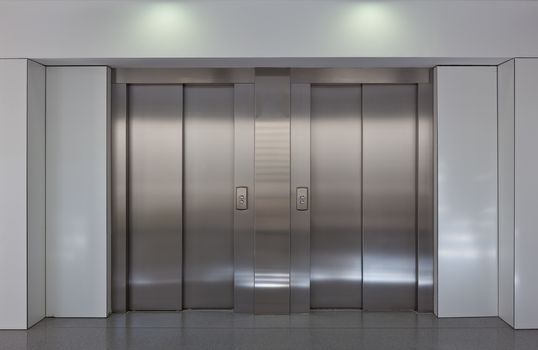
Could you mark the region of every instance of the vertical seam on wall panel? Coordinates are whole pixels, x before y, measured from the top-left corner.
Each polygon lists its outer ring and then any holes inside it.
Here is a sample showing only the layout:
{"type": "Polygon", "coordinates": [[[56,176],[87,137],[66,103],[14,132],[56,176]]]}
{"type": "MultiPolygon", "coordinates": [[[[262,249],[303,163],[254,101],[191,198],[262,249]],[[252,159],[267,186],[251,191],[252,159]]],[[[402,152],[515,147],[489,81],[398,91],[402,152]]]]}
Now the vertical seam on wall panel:
{"type": "Polygon", "coordinates": [[[26,286],[25,290],[26,296],[26,328],[29,328],[29,261],[29,253],[28,255],[29,245],[28,243],[29,239],[29,186],[28,188],[29,183],[28,179],[29,157],[28,159],[29,151],[29,95],[29,63],[26,59],[26,126],[26,138],[25,142],[26,158],[26,169],[25,173],[26,179],[26,201],[25,205],[26,217],[26,260],[26,286]]]}
{"type": "Polygon", "coordinates": [[[512,283],[513,292],[512,299],[512,309],[513,327],[516,328],[516,290],[515,286],[516,270],[516,206],[516,75],[517,62],[515,58],[512,71],[513,75],[513,196],[512,194],[513,201],[512,224],[513,254],[512,258],[513,262],[512,270],[513,268],[512,283]]]}
{"type": "Polygon", "coordinates": [[[44,244],[44,278],[45,282],[44,289],[44,316],[47,317],[47,248],[46,250],[47,244],[47,118],[47,67],[43,66],[45,76],[44,89],[44,185],[45,189],[44,194],[44,244]]]}

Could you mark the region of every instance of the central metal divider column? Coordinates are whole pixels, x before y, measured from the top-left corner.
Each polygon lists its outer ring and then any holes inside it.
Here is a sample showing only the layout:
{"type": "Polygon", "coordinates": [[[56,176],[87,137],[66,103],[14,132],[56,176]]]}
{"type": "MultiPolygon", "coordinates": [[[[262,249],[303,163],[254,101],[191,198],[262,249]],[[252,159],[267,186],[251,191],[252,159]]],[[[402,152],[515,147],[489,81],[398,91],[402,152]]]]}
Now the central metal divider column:
{"type": "Polygon", "coordinates": [[[290,77],[288,69],[256,69],[255,106],[255,272],[254,310],[256,314],[288,314],[290,310],[290,125],[290,77]]]}
{"type": "Polygon", "coordinates": [[[246,205],[240,210],[234,210],[234,307],[235,312],[254,313],[254,208],[254,140],[255,120],[254,93],[254,84],[244,83],[235,85],[234,103],[234,175],[236,192],[240,188],[246,189],[246,205]]]}
{"type": "Polygon", "coordinates": [[[290,266],[290,313],[296,313],[310,312],[310,290],[311,272],[310,249],[310,221],[311,195],[310,191],[311,185],[310,173],[311,153],[311,84],[291,84],[291,126],[290,130],[291,140],[291,196],[290,200],[291,210],[291,216],[290,249],[291,253],[290,266]],[[302,196],[306,194],[304,201],[301,207],[302,196]]]}

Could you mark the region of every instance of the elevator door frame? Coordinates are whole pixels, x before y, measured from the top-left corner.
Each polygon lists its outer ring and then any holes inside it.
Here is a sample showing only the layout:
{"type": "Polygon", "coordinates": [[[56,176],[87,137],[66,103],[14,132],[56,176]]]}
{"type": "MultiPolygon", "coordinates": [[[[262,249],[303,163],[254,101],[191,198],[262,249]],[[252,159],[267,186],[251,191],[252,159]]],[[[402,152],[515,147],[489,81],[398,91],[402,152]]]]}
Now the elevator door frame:
{"type": "MultiPolygon", "coordinates": [[[[310,137],[311,87],[318,85],[326,86],[335,85],[347,86],[354,85],[416,85],[416,175],[415,213],[416,261],[416,291],[415,310],[419,312],[433,312],[434,252],[434,171],[433,87],[431,70],[410,68],[376,68],[372,69],[360,68],[296,68],[290,70],[291,82],[291,145],[291,174],[292,182],[290,199],[295,203],[297,185],[302,183],[310,185],[310,158],[306,161],[294,161],[301,157],[300,152],[304,152],[300,143],[305,140],[306,134],[310,137]]],[[[291,286],[291,312],[310,312],[310,211],[297,211],[292,205],[290,243],[292,252],[290,272],[291,286]]]]}
{"type": "MultiPolygon", "coordinates": [[[[253,189],[254,145],[254,69],[115,69],[111,89],[112,106],[111,137],[111,146],[110,153],[112,165],[110,187],[112,200],[111,217],[112,236],[111,241],[111,273],[109,285],[112,291],[110,300],[113,312],[124,312],[129,311],[128,293],[129,289],[129,219],[128,215],[129,159],[129,109],[129,85],[225,86],[232,86],[234,91],[234,146],[234,187],[245,186],[253,189]]],[[[254,222],[253,209],[242,211],[233,210],[234,233],[234,309],[238,311],[251,312],[253,301],[248,301],[253,288],[253,255],[250,247],[253,243],[252,233],[254,222]]],[[[248,193],[248,200],[253,203],[253,190],[248,193]]],[[[180,290],[181,305],[183,305],[183,294],[180,290]]],[[[185,159],[181,159],[182,167],[185,159]]],[[[180,232],[181,240],[184,233],[180,232]]]]}
{"type": "MultiPolygon", "coordinates": [[[[295,210],[296,201],[295,190],[299,187],[310,188],[310,85],[315,84],[325,85],[400,84],[417,84],[417,209],[416,235],[417,239],[417,291],[416,310],[423,312],[433,311],[434,245],[433,226],[433,165],[434,161],[433,106],[433,92],[430,69],[412,68],[294,68],[286,70],[274,69],[279,74],[288,71],[290,84],[289,92],[290,96],[289,114],[290,122],[290,182],[289,290],[288,311],[293,312],[310,312],[310,210],[295,210]]],[[[134,84],[230,84],[235,85],[234,104],[234,187],[248,186],[249,210],[234,210],[234,311],[252,313],[255,309],[255,261],[254,253],[255,241],[254,198],[255,106],[254,102],[257,70],[252,68],[208,68],[203,69],[114,69],[112,89],[112,115],[110,155],[112,159],[111,180],[112,212],[111,273],[109,286],[112,290],[112,311],[117,312],[127,312],[128,265],[127,260],[127,146],[127,85],[134,84]]],[[[260,70],[270,75],[271,67],[260,70]]]]}

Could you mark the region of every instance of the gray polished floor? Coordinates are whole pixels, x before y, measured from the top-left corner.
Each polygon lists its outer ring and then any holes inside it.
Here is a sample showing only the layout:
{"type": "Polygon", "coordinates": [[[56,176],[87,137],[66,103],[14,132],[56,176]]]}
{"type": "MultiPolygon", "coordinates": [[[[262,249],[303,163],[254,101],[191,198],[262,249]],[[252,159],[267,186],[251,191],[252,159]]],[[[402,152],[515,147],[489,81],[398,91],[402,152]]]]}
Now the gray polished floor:
{"type": "Polygon", "coordinates": [[[125,314],[115,314],[107,319],[45,319],[28,331],[0,331],[0,350],[52,349],[56,350],[143,349],[163,350],[168,349],[291,349],[295,350],[312,349],[449,349],[504,349],[538,349],[538,331],[514,331],[499,318],[436,319],[432,314],[400,313],[375,313],[355,311],[320,311],[307,314],[287,316],[257,316],[233,313],[229,311],[185,311],[180,313],[164,312],[133,312],[125,314]]]}

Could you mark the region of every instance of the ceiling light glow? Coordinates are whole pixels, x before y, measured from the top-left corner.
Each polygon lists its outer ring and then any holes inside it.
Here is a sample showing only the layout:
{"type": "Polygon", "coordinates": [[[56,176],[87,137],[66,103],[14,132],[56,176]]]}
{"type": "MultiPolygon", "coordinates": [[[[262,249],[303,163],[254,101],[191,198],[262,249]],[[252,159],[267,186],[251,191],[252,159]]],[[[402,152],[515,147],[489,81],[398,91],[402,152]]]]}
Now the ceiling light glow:
{"type": "Polygon", "coordinates": [[[373,43],[379,43],[379,40],[389,40],[398,37],[398,28],[400,25],[400,17],[396,12],[394,6],[390,3],[368,2],[362,2],[360,3],[350,4],[346,9],[342,23],[345,27],[344,30],[352,37],[373,43]]]}
{"type": "Polygon", "coordinates": [[[184,3],[161,1],[154,1],[156,2],[141,3],[137,6],[137,15],[133,17],[133,21],[130,27],[134,29],[134,34],[130,36],[132,40],[131,46],[151,52],[155,57],[167,56],[176,51],[179,43],[185,47],[189,47],[195,44],[201,36],[201,32],[197,25],[196,16],[192,8],[188,3],[184,3]]]}

